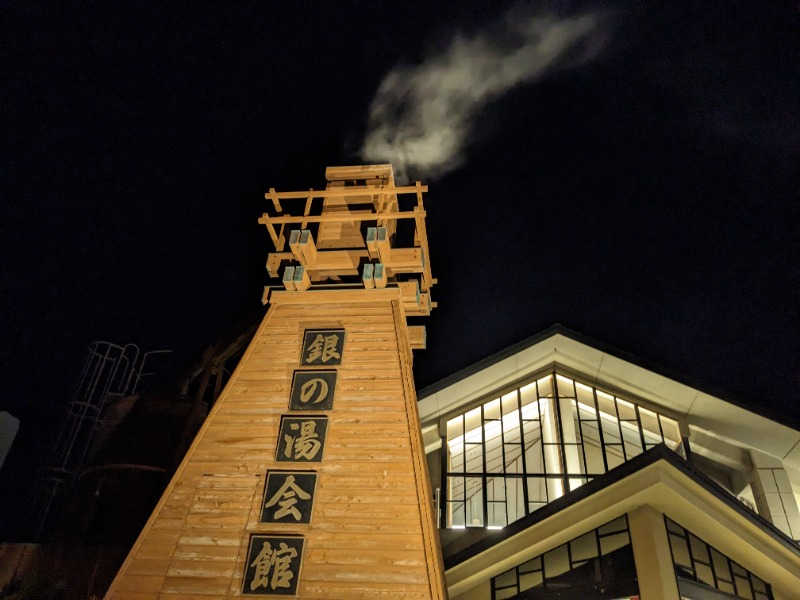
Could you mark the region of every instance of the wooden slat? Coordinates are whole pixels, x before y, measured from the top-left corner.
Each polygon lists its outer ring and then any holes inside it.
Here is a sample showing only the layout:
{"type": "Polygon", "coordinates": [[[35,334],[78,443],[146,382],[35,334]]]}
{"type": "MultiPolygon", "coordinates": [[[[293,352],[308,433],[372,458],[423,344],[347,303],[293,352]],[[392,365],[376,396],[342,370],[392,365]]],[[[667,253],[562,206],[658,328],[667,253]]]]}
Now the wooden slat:
{"type": "Polygon", "coordinates": [[[299,581],[298,598],[444,598],[432,537],[438,535],[429,514],[430,495],[420,483],[426,476],[417,422],[413,420],[409,341],[404,319],[394,312],[401,309],[401,289],[312,291],[305,292],[274,292],[269,312],[171,482],[109,592],[109,598],[124,598],[126,594],[137,594],[139,599],[239,596],[250,534],[269,531],[299,533],[306,537],[306,549],[299,581]],[[294,468],[298,465],[274,462],[280,416],[287,413],[293,373],[298,369],[304,329],[342,327],[346,332],[343,362],[337,367],[338,379],[322,463],[301,465],[319,473],[311,525],[259,524],[267,470],[294,468]],[[315,297],[316,303],[294,299],[302,295],[315,297]]]}
{"type": "Polygon", "coordinates": [[[162,588],[163,592],[168,593],[178,594],[184,597],[193,594],[221,597],[225,597],[229,590],[232,574],[215,577],[208,577],[196,575],[190,576],[185,575],[179,576],[170,576],[165,578],[162,588]]]}

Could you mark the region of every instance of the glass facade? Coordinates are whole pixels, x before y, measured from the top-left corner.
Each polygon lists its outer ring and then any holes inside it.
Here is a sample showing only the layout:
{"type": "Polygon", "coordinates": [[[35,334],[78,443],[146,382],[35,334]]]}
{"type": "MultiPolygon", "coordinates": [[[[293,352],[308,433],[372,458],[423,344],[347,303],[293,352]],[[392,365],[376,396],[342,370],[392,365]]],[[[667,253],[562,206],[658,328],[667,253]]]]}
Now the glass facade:
{"type": "Polygon", "coordinates": [[[773,596],[769,585],[737,563],[733,561],[669,518],[665,517],[673,563],[676,572],[681,598],[688,600],[711,598],[733,598],[747,600],[772,600],[773,596]],[[707,593],[710,587],[725,594],[714,595],[707,593]]]}
{"type": "Polygon", "coordinates": [[[446,526],[452,528],[477,527],[500,528],[519,519],[656,445],[663,443],[676,450],[682,441],[676,421],[607,392],[553,372],[448,420],[444,440],[446,484],[443,488],[446,526]]]}
{"type": "Polygon", "coordinates": [[[623,516],[532,559],[491,579],[492,600],[502,600],[516,598],[531,600],[592,598],[601,599],[619,599],[637,597],[639,592],[634,561],[626,516],[623,516]]]}

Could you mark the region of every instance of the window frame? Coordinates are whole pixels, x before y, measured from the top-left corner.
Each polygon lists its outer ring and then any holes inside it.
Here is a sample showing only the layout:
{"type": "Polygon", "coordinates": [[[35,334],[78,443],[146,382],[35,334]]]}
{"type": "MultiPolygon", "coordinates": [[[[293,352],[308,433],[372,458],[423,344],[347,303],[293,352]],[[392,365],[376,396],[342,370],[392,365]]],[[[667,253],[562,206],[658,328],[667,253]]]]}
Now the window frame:
{"type": "Polygon", "coordinates": [[[622,396],[611,386],[586,383],[584,378],[554,364],[547,368],[503,387],[491,394],[484,395],[441,417],[439,421],[440,457],[439,527],[448,529],[479,528],[501,528],[533,512],[660,443],[678,448],[682,441],[682,421],[669,411],[627,394],[622,396]],[[520,467],[513,472],[506,471],[506,439],[503,400],[512,393],[514,397],[518,437],[520,467]],[[497,420],[486,416],[486,407],[499,400],[500,433],[490,439],[501,438],[492,445],[499,447],[501,467],[496,473],[487,466],[487,425],[497,420]],[[448,424],[459,418],[462,456],[461,470],[451,470],[451,446],[448,437],[448,424]],[[467,491],[468,478],[480,480],[479,517],[467,514],[470,503],[467,491]],[[541,445],[540,472],[529,471],[528,450],[535,445],[541,445]],[[545,424],[542,408],[542,401],[547,402],[552,414],[548,418],[556,424],[549,427],[555,435],[554,441],[545,442],[545,424]],[[480,469],[472,469],[467,463],[466,449],[469,444],[480,451],[480,469]],[[502,497],[489,499],[490,483],[496,484],[494,478],[502,478],[502,497]],[[537,422],[539,439],[526,441],[526,423],[537,422]],[[565,441],[563,411],[572,415],[570,441],[565,441]],[[595,424],[598,450],[586,451],[593,438],[585,433],[591,429],[590,422],[595,424]],[[452,482],[460,479],[464,490],[463,497],[453,499],[452,482]],[[465,416],[477,410],[478,426],[468,431],[465,416]],[[535,399],[523,405],[523,389],[535,385],[535,399]],[[591,406],[580,399],[578,386],[591,391],[591,406]],[[606,441],[607,420],[616,430],[616,442],[606,441]],[[593,465],[598,466],[596,453],[602,458],[602,472],[590,471],[589,457],[594,456],[593,465]],[[536,418],[525,418],[523,407],[537,404],[536,418]],[[658,424],[658,432],[647,429],[641,415],[644,410],[648,419],[658,424]],[[598,392],[603,396],[602,403],[613,402],[613,414],[602,410],[598,392]],[[570,381],[571,390],[559,390],[559,378],[570,381]],[[496,504],[505,506],[505,518],[496,518],[496,504]],[[468,433],[480,428],[480,438],[467,442],[468,433]],[[550,392],[542,394],[539,385],[549,378],[550,392]],[[510,491],[515,495],[513,518],[509,508],[510,491]],[[611,465],[609,457],[609,450],[621,454],[611,465]],[[577,471],[568,465],[567,453],[573,455],[570,461],[578,465],[577,471]],[[590,418],[583,419],[584,405],[590,406],[590,418]],[[628,413],[627,418],[620,418],[620,402],[628,413]],[[672,435],[666,434],[664,418],[673,429],[672,435]],[[464,513],[457,521],[452,519],[459,511],[464,513]],[[547,457],[546,446],[553,456],[547,457]],[[654,435],[661,438],[653,444],[654,435]],[[538,485],[536,495],[531,492],[538,485]]]}

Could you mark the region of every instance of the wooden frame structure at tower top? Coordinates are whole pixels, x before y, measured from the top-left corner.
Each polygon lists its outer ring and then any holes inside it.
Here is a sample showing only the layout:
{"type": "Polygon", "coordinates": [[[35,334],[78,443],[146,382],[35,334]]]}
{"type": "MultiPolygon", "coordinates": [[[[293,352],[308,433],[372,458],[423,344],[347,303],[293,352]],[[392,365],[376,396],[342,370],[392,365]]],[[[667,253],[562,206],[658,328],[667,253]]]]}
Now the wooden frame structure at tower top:
{"type": "MultiPolygon", "coordinates": [[[[268,255],[267,270],[272,277],[281,277],[284,289],[291,291],[304,291],[315,288],[373,288],[400,287],[407,316],[427,316],[435,305],[430,299],[430,289],[436,282],[430,268],[423,193],[429,189],[419,182],[409,186],[396,186],[391,165],[371,165],[367,166],[330,167],[326,169],[327,189],[290,192],[278,192],[272,187],[264,197],[272,202],[272,210],[263,214],[258,223],[265,225],[276,249],[268,255]]],[[[268,290],[262,301],[268,301],[268,290]]]]}

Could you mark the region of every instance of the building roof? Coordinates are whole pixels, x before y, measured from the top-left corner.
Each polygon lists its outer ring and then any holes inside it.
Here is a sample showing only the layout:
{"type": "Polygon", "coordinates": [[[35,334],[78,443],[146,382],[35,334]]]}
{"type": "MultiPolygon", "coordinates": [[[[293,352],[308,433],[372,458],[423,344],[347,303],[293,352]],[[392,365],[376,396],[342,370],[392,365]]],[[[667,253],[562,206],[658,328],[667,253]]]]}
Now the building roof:
{"type": "Polygon", "coordinates": [[[454,549],[445,558],[449,592],[456,595],[473,587],[477,582],[497,575],[583,533],[643,506],[650,506],[674,520],[734,560],[755,569],[757,575],[785,592],[800,587],[800,547],[771,524],[754,513],[677,455],[663,446],[657,446],[500,531],[491,531],[469,545],[454,549]]]}
{"type": "Polygon", "coordinates": [[[637,358],[558,325],[554,326],[423,389],[418,392],[420,417],[424,425],[499,391],[519,384],[553,368],[575,377],[588,384],[599,386],[687,423],[694,435],[708,441],[711,446],[715,440],[758,451],[780,459],[794,474],[793,481],[800,486],[800,428],[782,423],[765,415],[762,409],[700,389],[697,384],[637,358]]]}

